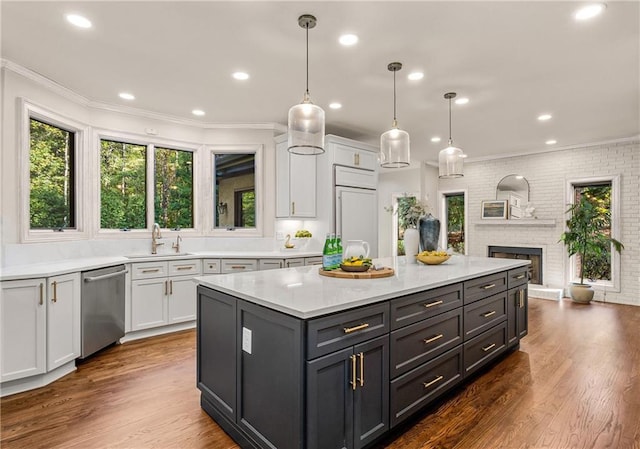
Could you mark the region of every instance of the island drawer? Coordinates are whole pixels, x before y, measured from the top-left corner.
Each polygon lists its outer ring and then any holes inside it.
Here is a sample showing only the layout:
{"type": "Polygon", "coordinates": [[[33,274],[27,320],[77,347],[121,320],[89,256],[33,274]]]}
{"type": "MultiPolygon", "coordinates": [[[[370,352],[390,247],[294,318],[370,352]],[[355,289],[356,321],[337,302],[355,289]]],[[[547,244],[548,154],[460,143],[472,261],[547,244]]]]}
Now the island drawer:
{"type": "Polygon", "coordinates": [[[395,299],[391,301],[391,324],[393,330],[432,317],[436,315],[456,308],[462,306],[463,287],[461,283],[412,294],[395,299]]]}
{"type": "Polygon", "coordinates": [[[217,274],[221,273],[221,260],[219,259],[204,259],[203,264],[203,273],[206,274],[217,274]]]}
{"type": "Polygon", "coordinates": [[[506,347],[507,337],[507,323],[503,322],[494,328],[463,344],[464,362],[464,372],[466,376],[474,372],[496,357],[504,351],[506,347]]]}
{"type": "Polygon", "coordinates": [[[446,312],[437,316],[391,332],[390,337],[391,370],[390,374],[392,379],[424,363],[462,343],[463,339],[463,331],[462,308],[446,312]]]}
{"type": "Polygon", "coordinates": [[[500,273],[484,276],[464,282],[464,303],[467,304],[484,298],[507,289],[507,272],[505,271],[500,273]]]}
{"type": "Polygon", "coordinates": [[[529,277],[529,270],[530,266],[526,266],[521,268],[513,269],[508,271],[508,278],[507,285],[508,289],[510,289],[528,283],[529,277]]]}
{"type": "Polygon", "coordinates": [[[168,266],[169,266],[167,261],[158,261],[156,262],[149,262],[135,263],[131,265],[132,276],[132,280],[153,278],[160,277],[166,277],[169,271],[168,266]]]}
{"type": "Polygon", "coordinates": [[[469,305],[464,305],[464,337],[465,341],[478,335],[499,323],[506,320],[507,300],[507,292],[503,292],[475,302],[469,305]]]}
{"type": "Polygon", "coordinates": [[[389,332],[389,302],[382,303],[332,315],[315,319],[309,321],[307,327],[307,359],[310,360],[345,348],[385,334],[389,332]]]}
{"type": "Polygon", "coordinates": [[[399,377],[391,382],[390,394],[391,428],[410,416],[462,380],[463,354],[462,347],[458,346],[427,363],[399,377]]]}
{"type": "Polygon", "coordinates": [[[222,264],[221,273],[247,272],[254,271],[258,270],[258,263],[256,259],[228,259],[222,260],[222,264]]]}
{"type": "Polygon", "coordinates": [[[196,275],[200,275],[202,270],[201,267],[201,261],[198,259],[191,260],[181,260],[169,261],[169,276],[196,275]]]}

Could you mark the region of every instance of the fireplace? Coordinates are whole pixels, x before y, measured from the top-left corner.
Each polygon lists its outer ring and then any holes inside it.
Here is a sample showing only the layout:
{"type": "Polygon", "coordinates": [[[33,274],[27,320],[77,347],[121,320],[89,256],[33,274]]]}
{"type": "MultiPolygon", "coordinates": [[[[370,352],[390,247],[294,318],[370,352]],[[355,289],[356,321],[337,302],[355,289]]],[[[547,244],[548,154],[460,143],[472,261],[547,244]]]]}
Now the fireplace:
{"type": "Polygon", "coordinates": [[[531,260],[531,264],[529,268],[529,283],[542,285],[543,281],[542,276],[542,248],[524,247],[492,246],[488,246],[488,256],[490,257],[514,259],[531,260]]]}

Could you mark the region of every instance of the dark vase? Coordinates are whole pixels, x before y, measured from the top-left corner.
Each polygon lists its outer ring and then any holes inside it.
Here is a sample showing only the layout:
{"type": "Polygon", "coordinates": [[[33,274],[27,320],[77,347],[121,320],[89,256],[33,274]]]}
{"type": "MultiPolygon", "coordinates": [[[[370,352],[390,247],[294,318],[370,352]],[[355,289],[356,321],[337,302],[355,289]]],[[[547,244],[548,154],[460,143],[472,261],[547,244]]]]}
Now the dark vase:
{"type": "Polygon", "coordinates": [[[426,216],[420,217],[418,226],[420,238],[420,251],[433,251],[437,249],[438,245],[440,230],[440,220],[433,216],[429,212],[426,216]]]}

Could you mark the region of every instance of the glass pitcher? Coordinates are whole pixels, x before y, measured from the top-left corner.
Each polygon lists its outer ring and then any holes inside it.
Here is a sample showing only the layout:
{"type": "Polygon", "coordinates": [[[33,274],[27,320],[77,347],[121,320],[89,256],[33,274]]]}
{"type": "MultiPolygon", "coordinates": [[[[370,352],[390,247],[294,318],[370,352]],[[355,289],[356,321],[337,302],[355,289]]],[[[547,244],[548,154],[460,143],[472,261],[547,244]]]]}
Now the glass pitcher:
{"type": "Polygon", "coordinates": [[[343,257],[346,259],[353,257],[357,257],[368,258],[370,249],[368,242],[361,240],[348,240],[346,245],[344,248],[344,253],[343,257]]]}

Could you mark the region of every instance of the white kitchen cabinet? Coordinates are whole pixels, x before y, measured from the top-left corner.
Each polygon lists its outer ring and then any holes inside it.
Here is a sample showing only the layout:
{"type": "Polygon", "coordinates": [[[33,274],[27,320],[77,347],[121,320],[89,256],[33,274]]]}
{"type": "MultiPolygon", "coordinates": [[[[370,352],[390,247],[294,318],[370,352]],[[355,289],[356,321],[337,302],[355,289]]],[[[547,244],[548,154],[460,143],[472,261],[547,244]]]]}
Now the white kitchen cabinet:
{"type": "Polygon", "coordinates": [[[378,154],[367,149],[335,142],[328,138],[327,140],[328,144],[332,146],[333,162],[335,165],[339,165],[375,171],[377,170],[378,162],[378,154]]]}
{"type": "Polygon", "coordinates": [[[168,261],[138,263],[132,265],[131,306],[131,322],[133,331],[152,328],[196,319],[196,284],[193,280],[194,276],[201,275],[201,260],[174,260],[168,261]]]}
{"type": "Polygon", "coordinates": [[[2,293],[0,300],[0,339],[1,343],[0,380],[4,382],[44,373],[46,368],[46,279],[30,279],[28,280],[5,281],[1,283],[2,293]]]}
{"type": "Polygon", "coordinates": [[[316,218],[316,184],[317,180],[316,167],[318,156],[309,156],[292,154],[287,151],[287,143],[286,136],[276,139],[276,218],[316,218]]]}
{"type": "Polygon", "coordinates": [[[257,259],[223,259],[221,262],[221,271],[223,274],[241,272],[246,272],[255,271],[259,269],[259,264],[257,259]]]}
{"type": "Polygon", "coordinates": [[[319,257],[311,257],[305,258],[304,263],[305,266],[309,266],[320,265],[323,263],[322,256],[317,256],[319,257]]]}
{"type": "Polygon", "coordinates": [[[80,287],[81,277],[80,273],[72,273],[63,275],[47,278],[47,370],[50,371],[67,363],[74,360],[80,356],[81,346],[81,285],[80,287]]]}
{"type": "Polygon", "coordinates": [[[284,259],[260,259],[259,262],[259,270],[261,271],[273,269],[279,269],[284,267],[284,259]]]}
{"type": "Polygon", "coordinates": [[[377,257],[377,195],[375,190],[371,190],[356,188],[337,186],[335,194],[336,196],[336,233],[341,235],[344,248],[349,240],[363,240],[368,242],[370,247],[370,257],[377,257]]]}

